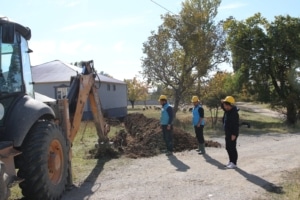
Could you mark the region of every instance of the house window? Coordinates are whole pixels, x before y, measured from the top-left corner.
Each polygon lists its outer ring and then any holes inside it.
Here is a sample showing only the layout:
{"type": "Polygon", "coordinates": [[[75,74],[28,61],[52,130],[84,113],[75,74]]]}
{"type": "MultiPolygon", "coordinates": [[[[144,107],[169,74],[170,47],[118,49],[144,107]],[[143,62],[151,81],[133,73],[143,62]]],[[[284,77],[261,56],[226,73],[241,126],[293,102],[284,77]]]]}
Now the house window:
{"type": "Polygon", "coordinates": [[[70,87],[60,87],[56,88],[56,98],[58,99],[62,99],[67,96],[69,88],[70,87]]]}
{"type": "Polygon", "coordinates": [[[110,91],[110,84],[107,84],[107,90],[110,91]]]}
{"type": "Polygon", "coordinates": [[[116,85],[113,85],[113,91],[116,91],[116,85]]]}

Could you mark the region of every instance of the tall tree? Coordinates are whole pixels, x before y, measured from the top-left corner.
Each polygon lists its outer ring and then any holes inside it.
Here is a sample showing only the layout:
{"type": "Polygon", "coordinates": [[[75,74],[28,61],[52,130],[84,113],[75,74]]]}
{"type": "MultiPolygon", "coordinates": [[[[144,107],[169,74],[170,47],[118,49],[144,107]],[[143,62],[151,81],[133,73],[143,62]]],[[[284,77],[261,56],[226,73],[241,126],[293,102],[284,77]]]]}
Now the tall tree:
{"type": "Polygon", "coordinates": [[[125,79],[124,82],[126,82],[127,86],[127,93],[128,99],[130,102],[132,106],[133,109],[134,107],[135,101],[139,100],[146,101],[147,99],[148,94],[148,90],[147,85],[140,81],[139,82],[135,76],[133,79],[125,79]]]}
{"type": "Polygon", "coordinates": [[[228,42],[232,55],[234,70],[239,70],[243,75],[242,81],[252,88],[252,92],[258,94],[258,100],[271,102],[275,106],[280,106],[286,108],[287,120],[288,124],[295,124],[297,120],[297,111],[300,107],[300,103],[299,82],[296,81],[296,73],[300,68],[299,64],[300,52],[300,19],[288,16],[277,16],[274,21],[270,23],[258,13],[244,21],[238,21],[232,18],[228,19],[224,25],[228,33],[228,42]]]}
{"type": "Polygon", "coordinates": [[[209,70],[213,68],[218,64],[226,61],[227,57],[225,46],[225,37],[220,23],[216,24],[214,20],[217,14],[217,8],[219,7],[221,0],[186,0],[182,5],[182,9],[179,15],[173,15],[167,14],[162,17],[164,23],[158,29],[157,34],[153,31],[147,41],[143,45],[143,51],[146,56],[142,60],[143,73],[150,83],[160,83],[172,89],[174,101],[174,113],[175,117],[180,102],[183,96],[187,94],[188,89],[193,86],[200,77],[205,76],[209,70]]]}

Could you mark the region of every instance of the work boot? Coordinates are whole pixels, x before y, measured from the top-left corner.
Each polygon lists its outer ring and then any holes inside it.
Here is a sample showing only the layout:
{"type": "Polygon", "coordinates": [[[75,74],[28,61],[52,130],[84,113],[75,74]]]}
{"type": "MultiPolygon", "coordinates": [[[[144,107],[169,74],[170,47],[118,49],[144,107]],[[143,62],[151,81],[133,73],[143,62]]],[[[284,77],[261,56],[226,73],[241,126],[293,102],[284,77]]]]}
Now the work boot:
{"type": "Polygon", "coordinates": [[[199,144],[199,150],[200,150],[198,154],[205,154],[206,153],[205,150],[205,144],[199,144]]]}
{"type": "Polygon", "coordinates": [[[195,150],[198,152],[202,151],[201,150],[200,144],[198,144],[198,149],[195,150]]]}

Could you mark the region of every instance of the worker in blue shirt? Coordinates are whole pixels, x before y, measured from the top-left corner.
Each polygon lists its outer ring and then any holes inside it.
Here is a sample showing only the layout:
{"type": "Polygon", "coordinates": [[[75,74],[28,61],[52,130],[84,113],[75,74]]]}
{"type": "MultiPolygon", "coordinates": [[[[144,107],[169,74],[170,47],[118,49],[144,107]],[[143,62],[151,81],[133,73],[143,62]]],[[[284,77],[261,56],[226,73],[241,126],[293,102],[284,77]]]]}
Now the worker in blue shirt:
{"type": "Polygon", "coordinates": [[[162,107],[161,111],[160,124],[162,129],[163,137],[164,140],[166,144],[167,150],[166,154],[167,156],[172,155],[173,151],[173,127],[172,123],[173,119],[173,109],[168,102],[167,99],[166,95],[160,95],[159,99],[158,100],[160,103],[162,107]]]}
{"type": "Polygon", "coordinates": [[[198,147],[197,152],[198,150],[199,154],[205,154],[205,143],[204,139],[203,130],[205,123],[204,114],[204,110],[200,104],[198,96],[193,96],[191,102],[192,102],[194,106],[192,112],[192,120],[196,136],[198,143],[198,147]]]}

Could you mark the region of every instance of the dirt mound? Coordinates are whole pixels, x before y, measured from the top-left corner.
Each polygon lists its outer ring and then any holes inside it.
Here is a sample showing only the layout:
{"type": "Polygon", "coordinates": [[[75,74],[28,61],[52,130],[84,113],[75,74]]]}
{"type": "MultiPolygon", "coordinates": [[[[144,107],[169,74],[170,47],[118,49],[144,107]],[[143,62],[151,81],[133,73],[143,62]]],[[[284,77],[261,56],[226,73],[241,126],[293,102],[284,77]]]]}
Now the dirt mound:
{"type": "MultiPolygon", "coordinates": [[[[143,114],[139,113],[133,113],[127,115],[124,120],[124,123],[126,130],[122,130],[117,134],[113,140],[115,148],[122,152],[129,157],[133,158],[154,156],[162,152],[166,149],[163,139],[161,130],[160,125],[158,120],[154,118],[146,118],[143,114]]],[[[196,149],[198,145],[196,138],[189,133],[175,127],[174,127],[173,131],[173,135],[174,151],[177,152],[188,150],[196,149]]],[[[211,141],[206,141],[206,146],[222,147],[219,143],[211,141]]]]}

